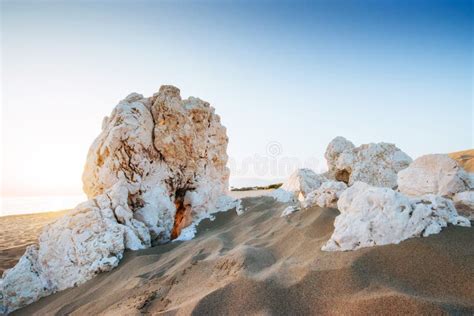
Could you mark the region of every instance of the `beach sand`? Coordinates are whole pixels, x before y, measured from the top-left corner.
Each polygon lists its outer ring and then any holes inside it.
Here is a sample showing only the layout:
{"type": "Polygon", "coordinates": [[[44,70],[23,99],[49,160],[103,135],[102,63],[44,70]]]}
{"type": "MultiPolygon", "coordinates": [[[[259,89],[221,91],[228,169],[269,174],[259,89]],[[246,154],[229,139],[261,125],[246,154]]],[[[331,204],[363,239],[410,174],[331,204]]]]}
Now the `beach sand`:
{"type": "MultiPolygon", "coordinates": [[[[58,218],[63,216],[68,210],[63,211],[49,212],[29,214],[4,216],[0,217],[0,277],[6,269],[12,268],[18,261],[25,251],[28,245],[37,244],[39,236],[43,227],[52,222],[58,218]]],[[[273,190],[240,191],[230,192],[231,196],[237,199],[248,197],[262,196],[269,195],[273,190]]]]}
{"type": "Polygon", "coordinates": [[[242,200],[247,212],[238,217],[234,210],[217,214],[214,221],[204,220],[198,227],[198,233],[194,241],[176,242],[140,251],[127,251],[119,267],[110,272],[103,273],[83,285],[54,294],[13,313],[15,315],[49,315],[53,314],[96,315],[129,315],[152,314],[185,315],[256,315],[341,314],[350,315],[385,314],[393,315],[420,314],[474,314],[474,228],[448,227],[439,234],[425,238],[413,238],[396,245],[379,246],[350,252],[322,252],[320,248],[332,233],[334,219],[338,214],[338,210],[315,207],[297,212],[286,218],[279,217],[286,205],[276,202],[271,197],[250,197],[242,200]]]}

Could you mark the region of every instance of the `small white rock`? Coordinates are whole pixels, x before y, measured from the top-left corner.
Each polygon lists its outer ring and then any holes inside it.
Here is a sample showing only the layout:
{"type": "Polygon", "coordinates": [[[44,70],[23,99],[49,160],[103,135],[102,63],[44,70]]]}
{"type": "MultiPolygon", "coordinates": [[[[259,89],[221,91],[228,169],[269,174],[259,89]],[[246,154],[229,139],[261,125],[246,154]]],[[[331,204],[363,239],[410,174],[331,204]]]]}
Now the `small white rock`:
{"type": "Polygon", "coordinates": [[[299,207],[295,206],[289,206],[285,208],[280,217],[285,217],[295,212],[300,210],[299,207]]]}
{"type": "Polygon", "coordinates": [[[273,191],[270,196],[274,198],[280,202],[286,203],[290,202],[303,201],[308,193],[318,188],[328,179],[323,176],[318,174],[311,170],[303,168],[304,169],[299,169],[293,172],[280,188],[273,191]]]}
{"type": "Polygon", "coordinates": [[[277,189],[271,192],[269,196],[273,197],[273,198],[279,202],[286,203],[294,202],[296,201],[294,193],[292,192],[287,191],[280,188],[277,189]]]}

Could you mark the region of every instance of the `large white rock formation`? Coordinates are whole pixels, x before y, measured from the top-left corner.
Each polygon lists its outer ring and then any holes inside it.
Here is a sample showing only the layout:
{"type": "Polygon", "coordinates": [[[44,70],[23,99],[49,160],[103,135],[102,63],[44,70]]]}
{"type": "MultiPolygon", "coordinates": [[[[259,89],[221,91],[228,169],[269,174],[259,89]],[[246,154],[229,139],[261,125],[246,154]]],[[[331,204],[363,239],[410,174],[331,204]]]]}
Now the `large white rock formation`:
{"type": "Polygon", "coordinates": [[[329,144],[326,151],[325,156],[328,166],[328,177],[351,185],[358,180],[376,186],[394,188],[397,184],[397,173],[408,166],[412,161],[410,157],[393,144],[385,143],[371,143],[355,147],[353,143],[344,138],[339,136],[332,140],[329,144]]]}
{"type": "Polygon", "coordinates": [[[90,200],[79,205],[64,217],[45,228],[40,237],[38,247],[30,247],[15,267],[5,272],[0,283],[3,296],[4,309],[11,311],[30,303],[46,295],[85,282],[101,271],[108,271],[117,265],[123,254],[124,249],[141,249],[177,238],[183,228],[191,224],[193,218],[201,218],[214,210],[221,197],[227,193],[229,172],[226,166],[227,160],[226,150],[228,141],[225,128],[221,125],[219,117],[208,103],[196,98],[181,99],[179,89],[172,86],[162,86],[159,92],[149,98],[133,93],[119,103],[112,112],[103,122],[102,131],[90,148],[83,176],[84,189],[90,200]]]}
{"type": "Polygon", "coordinates": [[[145,98],[137,94],[132,94],[117,105],[110,117],[104,119],[102,132],[90,148],[83,177],[84,190],[89,197],[97,196],[118,182],[123,183],[121,195],[127,195],[130,208],[134,218],[144,223],[150,231],[152,243],[165,241],[177,237],[181,228],[189,224],[193,214],[204,212],[213,204],[220,195],[227,192],[229,171],[226,166],[227,160],[226,150],[228,141],[225,128],[221,125],[219,117],[208,103],[196,98],[181,99],[179,89],[171,86],[162,86],[160,92],[149,98],[145,98]]]}
{"type": "Polygon", "coordinates": [[[462,226],[470,226],[469,220],[458,215],[451,200],[430,194],[417,198],[410,198],[400,193],[388,188],[374,187],[362,182],[357,182],[342,193],[337,204],[341,214],[337,216],[334,224],[335,230],[330,239],[321,249],[327,251],[340,251],[351,250],[378,245],[396,244],[405,239],[420,236],[427,236],[438,233],[449,223],[462,226]]]}
{"type": "Polygon", "coordinates": [[[306,197],[303,204],[304,207],[318,206],[321,207],[337,208],[337,202],[339,198],[343,191],[347,189],[347,185],[343,182],[330,180],[325,182],[317,189],[309,193],[306,197]]]}
{"type": "Polygon", "coordinates": [[[303,169],[298,169],[292,173],[286,181],[282,185],[281,187],[270,194],[277,200],[283,202],[289,202],[296,199],[303,201],[307,194],[312,191],[320,187],[323,182],[328,181],[325,177],[316,173],[310,169],[302,168],[303,169]]]}
{"type": "Polygon", "coordinates": [[[471,190],[473,186],[471,176],[456,161],[445,154],[431,154],[429,155],[421,156],[411,163],[409,167],[403,170],[398,173],[398,187],[399,191],[407,195],[416,196],[427,194],[433,194],[450,197],[459,192],[471,190]]]}

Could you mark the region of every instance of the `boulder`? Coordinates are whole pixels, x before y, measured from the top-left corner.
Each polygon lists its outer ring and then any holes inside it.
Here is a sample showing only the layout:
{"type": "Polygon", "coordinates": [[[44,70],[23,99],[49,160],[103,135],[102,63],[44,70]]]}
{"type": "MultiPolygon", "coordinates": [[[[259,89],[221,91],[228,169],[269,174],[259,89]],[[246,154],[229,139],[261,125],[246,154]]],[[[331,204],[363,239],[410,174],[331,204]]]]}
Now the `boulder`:
{"type": "Polygon", "coordinates": [[[472,186],[471,177],[456,161],[445,154],[431,154],[419,157],[407,168],[398,173],[398,190],[404,194],[411,196],[418,196],[426,194],[434,194],[442,196],[451,197],[456,193],[469,190],[472,186]]]}
{"type": "MultiPolygon", "coordinates": [[[[325,156],[330,174],[334,176],[336,175],[337,165],[337,161],[339,157],[343,152],[347,151],[351,151],[356,148],[352,142],[341,136],[336,136],[328,145],[325,154],[325,156]]],[[[344,182],[348,183],[348,179],[344,182]]]]}
{"type": "Polygon", "coordinates": [[[431,194],[415,198],[410,198],[389,188],[374,187],[362,182],[357,182],[342,193],[337,204],[341,214],[336,217],[334,225],[335,229],[329,241],[321,249],[325,251],[343,251],[388,244],[397,244],[403,240],[414,237],[423,236],[423,237],[438,233],[449,224],[470,227],[470,221],[458,214],[451,200],[431,194]]]}
{"type": "Polygon", "coordinates": [[[347,185],[343,182],[330,180],[330,181],[325,182],[317,189],[309,193],[305,199],[303,203],[304,207],[308,207],[317,206],[325,208],[337,208],[337,202],[339,198],[343,191],[347,189],[347,185]]]}
{"type": "Polygon", "coordinates": [[[226,151],[228,140],[225,127],[221,125],[219,117],[208,103],[197,98],[181,99],[179,89],[172,86],[162,86],[159,92],[148,98],[135,93],[120,101],[109,116],[103,120],[102,131],[90,148],[83,175],[83,188],[89,199],[55,222],[45,227],[39,238],[39,247],[30,247],[15,267],[6,271],[0,281],[5,312],[11,312],[44,296],[85,282],[98,273],[116,267],[123,255],[124,249],[142,249],[177,238],[185,227],[191,224],[195,218],[202,219],[218,208],[227,192],[229,174],[226,151]]]}
{"type": "Polygon", "coordinates": [[[395,188],[397,184],[397,173],[408,166],[412,161],[410,157],[393,144],[385,143],[371,143],[355,147],[353,143],[340,136],[332,140],[329,144],[326,151],[325,156],[328,166],[328,177],[345,183],[351,185],[357,181],[361,181],[375,186],[395,188]]]}
{"type": "Polygon", "coordinates": [[[89,151],[83,176],[84,190],[89,198],[95,197],[120,181],[123,185],[118,195],[126,197],[133,217],[145,224],[151,235],[151,244],[158,244],[177,237],[182,229],[191,223],[193,216],[206,210],[213,205],[219,196],[227,193],[229,172],[226,166],[228,158],[226,152],[228,140],[225,127],[221,125],[219,117],[208,103],[197,98],[181,99],[179,89],[172,86],[162,86],[159,92],[147,99],[134,92],[117,105],[110,116],[104,119],[101,133],[94,142],[89,151]]]}
{"type": "Polygon", "coordinates": [[[297,201],[293,192],[290,192],[280,188],[278,188],[270,193],[270,196],[274,198],[276,201],[284,203],[296,203],[297,201]]]}
{"type": "MultiPolygon", "coordinates": [[[[327,181],[327,178],[321,175],[316,174],[315,172],[310,169],[303,168],[297,170],[292,173],[289,177],[282,185],[279,192],[282,191],[290,192],[301,201],[305,198],[308,193],[320,187],[323,182],[327,181]]],[[[278,195],[284,195],[279,193],[274,193],[278,195]]]]}

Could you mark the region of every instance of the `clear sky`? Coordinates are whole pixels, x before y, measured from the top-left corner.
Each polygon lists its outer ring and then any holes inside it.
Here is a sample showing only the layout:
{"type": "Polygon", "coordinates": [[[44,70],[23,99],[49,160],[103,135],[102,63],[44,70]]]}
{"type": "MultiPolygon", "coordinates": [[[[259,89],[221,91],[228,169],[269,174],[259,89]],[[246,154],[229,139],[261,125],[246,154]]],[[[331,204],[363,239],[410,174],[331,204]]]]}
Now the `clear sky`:
{"type": "Polygon", "coordinates": [[[132,91],[150,96],[164,83],[180,87],[183,97],[196,96],[210,102],[221,116],[230,138],[229,149],[234,179],[241,177],[276,178],[285,174],[266,171],[252,172],[248,166],[269,155],[279,163],[285,159],[302,163],[309,161],[317,168],[324,168],[323,154],[328,142],[337,135],[345,136],[356,144],[382,141],[393,142],[414,158],[425,153],[450,152],[473,147],[473,13],[471,1],[388,1],[327,1],[306,2],[246,1],[179,1],[173,2],[121,1],[70,1],[58,2],[36,1],[1,1],[2,157],[2,195],[76,194],[81,192],[81,175],[88,148],[100,131],[102,118],[110,113],[115,104],[132,91]]]}

